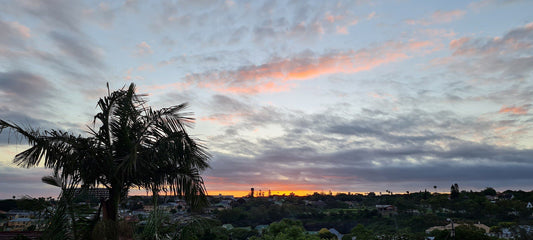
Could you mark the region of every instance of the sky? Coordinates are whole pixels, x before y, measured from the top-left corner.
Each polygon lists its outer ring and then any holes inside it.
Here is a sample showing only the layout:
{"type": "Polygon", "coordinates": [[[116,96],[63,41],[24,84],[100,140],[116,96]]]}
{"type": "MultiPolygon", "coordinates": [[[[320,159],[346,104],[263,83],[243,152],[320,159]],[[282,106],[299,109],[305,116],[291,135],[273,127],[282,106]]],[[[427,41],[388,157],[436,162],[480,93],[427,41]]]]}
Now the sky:
{"type": "MultiPolygon", "coordinates": [[[[406,0],[286,1],[269,0],[261,1],[142,1],[0,0],[0,119],[40,129],[60,129],[84,135],[97,112],[96,103],[106,92],[106,82],[113,91],[135,82],[139,93],[147,93],[151,107],[160,108],[188,102],[197,122],[189,133],[207,146],[212,156],[209,169],[203,173],[209,194],[243,194],[251,188],[274,193],[295,192],[300,195],[316,192],[411,192],[427,190],[445,192],[456,182],[462,190],[479,190],[490,186],[500,191],[508,189],[533,191],[533,43],[533,1],[519,0],[444,1],[406,0]]],[[[15,196],[58,196],[58,189],[40,182],[40,178],[52,172],[41,167],[26,169],[11,163],[15,154],[27,148],[24,142],[5,131],[0,136],[0,199],[15,196]]]]}

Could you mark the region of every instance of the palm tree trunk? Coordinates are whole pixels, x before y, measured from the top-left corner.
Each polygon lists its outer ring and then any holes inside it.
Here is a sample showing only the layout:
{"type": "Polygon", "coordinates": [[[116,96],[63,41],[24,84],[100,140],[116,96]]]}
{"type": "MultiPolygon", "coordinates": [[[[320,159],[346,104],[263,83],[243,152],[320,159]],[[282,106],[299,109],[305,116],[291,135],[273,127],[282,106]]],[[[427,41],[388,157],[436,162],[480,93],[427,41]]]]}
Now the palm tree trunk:
{"type": "Polygon", "coordinates": [[[109,198],[103,202],[103,206],[102,210],[103,220],[104,224],[107,225],[106,230],[105,236],[106,234],[106,239],[111,240],[119,240],[118,223],[118,213],[121,194],[121,187],[112,187],[108,189],[109,191],[109,198]]]}

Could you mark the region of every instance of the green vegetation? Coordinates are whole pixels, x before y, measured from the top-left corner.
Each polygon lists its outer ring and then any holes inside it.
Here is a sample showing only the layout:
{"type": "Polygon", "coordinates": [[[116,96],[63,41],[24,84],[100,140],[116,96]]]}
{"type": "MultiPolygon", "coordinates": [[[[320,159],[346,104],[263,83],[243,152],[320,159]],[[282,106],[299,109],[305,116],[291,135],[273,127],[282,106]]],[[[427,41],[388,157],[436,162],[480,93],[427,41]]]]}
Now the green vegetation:
{"type": "Polygon", "coordinates": [[[53,169],[53,175],[42,179],[46,182],[62,188],[62,193],[56,213],[61,215],[53,223],[57,225],[48,231],[57,239],[60,235],[67,239],[85,238],[90,235],[98,220],[100,209],[95,213],[92,223],[83,224],[86,228],[83,234],[78,231],[78,220],[86,219],[72,210],[72,200],[74,188],[81,185],[84,189],[102,186],[108,189],[109,198],[101,202],[102,223],[107,225],[100,228],[101,232],[108,232],[103,239],[118,239],[118,215],[119,205],[130,188],[141,187],[153,192],[155,197],[161,190],[167,190],[186,199],[190,206],[199,207],[206,205],[205,189],[200,172],[207,168],[209,156],[205,149],[187,134],[186,129],[194,119],[183,112],[187,105],[183,104],[157,110],[147,107],[144,97],[135,93],[135,85],[131,84],[128,89],[121,89],[110,93],[98,101],[99,113],[94,116],[94,128],[89,128],[89,136],[79,136],[59,130],[50,130],[42,131],[30,128],[24,129],[16,124],[0,120],[0,131],[8,129],[27,139],[30,148],[16,155],[13,162],[23,167],[33,167],[43,163],[45,167],[53,169]],[[63,234],[55,232],[60,230],[63,234]]]}
{"type": "MultiPolygon", "coordinates": [[[[523,225],[533,225],[533,210],[526,207],[528,202],[533,202],[533,192],[515,191],[508,191],[498,194],[491,187],[479,192],[465,191],[457,192],[458,187],[453,185],[455,198],[451,200],[451,194],[430,193],[426,191],[406,194],[376,196],[339,194],[334,196],[317,193],[306,197],[280,197],[276,200],[267,198],[260,198],[250,199],[241,203],[234,203],[232,209],[217,211],[215,216],[223,223],[239,226],[255,226],[288,218],[300,221],[304,228],[309,231],[319,231],[324,228],[334,228],[345,235],[346,240],[356,235],[360,239],[374,239],[377,235],[382,239],[392,238],[401,239],[425,239],[427,229],[434,226],[444,226],[449,224],[448,217],[457,223],[466,224],[482,223],[490,227],[494,225],[493,232],[498,232],[503,226],[515,228],[515,232],[522,231],[516,226],[523,225]],[[396,209],[396,213],[389,216],[383,215],[376,209],[376,205],[393,205],[396,209]],[[339,208],[342,204],[346,208],[339,208]]],[[[457,231],[458,236],[465,234],[464,240],[479,233],[479,229],[462,226],[457,231]]],[[[436,236],[451,233],[446,231],[435,231],[436,236]]]]}
{"type": "MultiPolygon", "coordinates": [[[[504,231],[512,233],[516,239],[533,239],[533,232],[527,230],[524,226],[533,226],[533,209],[527,207],[528,202],[533,202],[533,192],[515,191],[506,191],[502,193],[495,193],[491,187],[479,192],[462,191],[457,194],[457,198],[451,199],[451,194],[444,194],[421,192],[397,195],[390,194],[378,196],[372,195],[352,195],[342,194],[334,195],[314,194],[306,197],[284,196],[248,198],[237,199],[231,202],[230,208],[223,210],[212,208],[211,213],[190,212],[181,210],[177,207],[170,211],[157,210],[142,218],[140,222],[131,222],[119,221],[117,230],[110,229],[104,221],[95,222],[84,217],[96,215],[94,210],[76,200],[68,203],[63,220],[50,226],[66,226],[58,223],[71,224],[66,227],[81,234],[93,225],[92,239],[105,239],[107,232],[118,234],[125,238],[136,239],[189,239],[206,240],[253,239],[257,240],[288,239],[332,239],[334,234],[329,229],[334,228],[343,235],[343,239],[393,239],[424,239],[428,236],[433,236],[437,239],[451,239],[451,227],[443,228],[454,221],[456,239],[497,239],[498,234],[504,231]],[[392,215],[377,209],[375,205],[392,205],[392,215]],[[480,228],[472,226],[478,223],[484,224],[490,229],[491,237],[480,228]],[[430,232],[426,233],[429,227],[442,226],[430,232]]],[[[50,201],[43,199],[12,199],[0,201],[0,205],[4,211],[19,208],[35,208],[38,204],[62,206],[60,202],[69,198],[63,198],[58,201],[50,201]]],[[[121,205],[125,208],[140,209],[144,206],[166,201],[163,196],[157,198],[134,196],[121,205]]],[[[56,231],[49,231],[57,236],[63,235],[71,236],[60,227],[56,227],[56,231]]],[[[227,201],[216,198],[209,198],[212,204],[227,201]]],[[[50,222],[58,221],[53,215],[50,222]]]]}

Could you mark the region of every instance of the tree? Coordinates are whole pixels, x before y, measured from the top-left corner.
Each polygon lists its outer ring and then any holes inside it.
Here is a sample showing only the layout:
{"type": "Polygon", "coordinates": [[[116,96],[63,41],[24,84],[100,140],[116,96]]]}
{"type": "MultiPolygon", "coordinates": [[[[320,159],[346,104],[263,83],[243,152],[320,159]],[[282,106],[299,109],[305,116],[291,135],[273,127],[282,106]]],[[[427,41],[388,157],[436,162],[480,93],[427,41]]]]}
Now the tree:
{"type": "Polygon", "coordinates": [[[482,191],[481,192],[482,194],[490,196],[494,196],[498,194],[497,193],[495,189],[491,187],[488,187],[482,191]]]}
{"type": "MultiPolygon", "coordinates": [[[[182,113],[188,104],[182,104],[156,110],[146,106],[145,95],[135,94],[135,85],[131,84],[127,89],[123,88],[110,93],[108,88],[108,95],[98,101],[99,113],[94,116],[93,128],[89,127],[88,136],[78,136],[59,130],[40,131],[32,128],[25,129],[15,124],[0,119],[0,133],[6,129],[13,130],[28,141],[30,148],[16,155],[13,162],[25,168],[36,166],[43,161],[45,167],[53,169],[54,174],[62,179],[74,180],[85,189],[103,186],[109,190],[109,198],[102,202],[103,218],[116,226],[119,203],[131,187],[142,187],[156,195],[161,191],[169,191],[183,198],[193,207],[199,207],[207,203],[206,192],[200,172],[207,168],[210,156],[204,147],[189,136],[186,130],[195,120],[187,113],[182,113]]],[[[117,239],[116,235],[111,238],[117,239]]]]}
{"type": "Polygon", "coordinates": [[[301,222],[297,220],[283,219],[282,221],[271,223],[265,230],[264,234],[260,237],[253,236],[249,239],[254,240],[317,240],[320,238],[315,235],[310,235],[306,233],[304,228],[301,222]]]}
{"type": "Polygon", "coordinates": [[[353,237],[354,237],[359,240],[372,240],[376,239],[374,235],[375,235],[373,231],[367,228],[365,228],[365,226],[361,224],[358,224],[358,225],[351,229],[350,233],[343,236],[343,239],[350,239],[353,237]]]}
{"type": "MultiPolygon", "coordinates": [[[[455,228],[455,239],[468,240],[487,240],[496,239],[491,237],[490,237],[485,234],[484,230],[481,229],[474,226],[468,225],[461,225],[455,228]]],[[[436,240],[441,240],[450,239],[450,231],[448,230],[435,230],[430,233],[430,235],[435,237],[436,240]]]]}
{"type": "Polygon", "coordinates": [[[459,197],[460,191],[457,183],[456,183],[452,185],[451,184],[450,199],[457,199],[459,197]]]}
{"type": "Polygon", "coordinates": [[[331,239],[337,239],[337,236],[329,231],[328,229],[324,228],[322,228],[318,233],[319,238],[322,239],[330,240],[331,239]]]}

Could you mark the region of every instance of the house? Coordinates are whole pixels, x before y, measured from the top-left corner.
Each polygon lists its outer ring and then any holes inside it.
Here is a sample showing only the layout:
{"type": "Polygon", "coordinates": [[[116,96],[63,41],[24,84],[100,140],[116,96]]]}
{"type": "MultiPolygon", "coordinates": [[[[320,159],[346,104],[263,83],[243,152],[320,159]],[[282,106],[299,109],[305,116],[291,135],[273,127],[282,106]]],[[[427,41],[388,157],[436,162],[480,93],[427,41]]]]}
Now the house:
{"type": "Polygon", "coordinates": [[[486,197],[490,202],[494,203],[498,200],[498,196],[485,195],[485,199],[486,197]]]}
{"type": "Polygon", "coordinates": [[[22,236],[26,237],[23,239],[37,240],[41,239],[43,232],[35,231],[14,232],[9,232],[5,231],[7,232],[0,232],[0,240],[4,240],[20,239],[21,235],[22,236]]]}
{"type": "Polygon", "coordinates": [[[11,219],[22,218],[34,218],[36,214],[36,213],[32,211],[18,210],[11,210],[6,213],[6,214],[11,221],[11,219]]]}
{"type": "Polygon", "coordinates": [[[533,226],[529,225],[517,225],[519,226],[511,227],[507,227],[499,229],[499,231],[489,233],[488,235],[494,237],[496,237],[500,239],[516,239],[518,238],[520,234],[518,233],[523,232],[527,234],[532,234],[533,232],[533,226]]]}
{"type": "Polygon", "coordinates": [[[22,231],[26,230],[32,225],[33,225],[35,220],[28,218],[14,218],[16,219],[9,220],[7,224],[7,227],[8,231],[22,231]]]}
{"type": "Polygon", "coordinates": [[[222,201],[220,202],[212,205],[212,206],[219,210],[231,209],[231,207],[230,203],[222,201]]]}
{"type": "Polygon", "coordinates": [[[392,205],[376,205],[376,208],[380,215],[383,216],[390,216],[399,214],[397,212],[397,211],[396,207],[392,205]]]}
{"type": "Polygon", "coordinates": [[[505,200],[510,200],[514,199],[514,195],[511,193],[502,193],[498,195],[499,197],[497,198],[505,200]]]}

